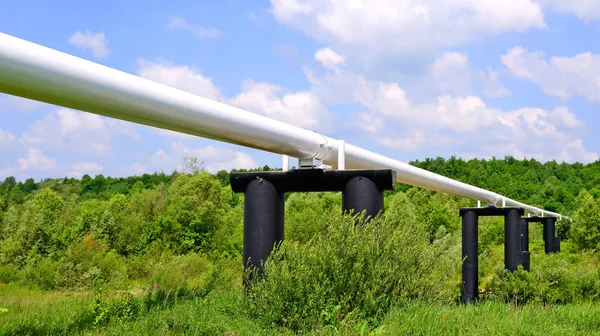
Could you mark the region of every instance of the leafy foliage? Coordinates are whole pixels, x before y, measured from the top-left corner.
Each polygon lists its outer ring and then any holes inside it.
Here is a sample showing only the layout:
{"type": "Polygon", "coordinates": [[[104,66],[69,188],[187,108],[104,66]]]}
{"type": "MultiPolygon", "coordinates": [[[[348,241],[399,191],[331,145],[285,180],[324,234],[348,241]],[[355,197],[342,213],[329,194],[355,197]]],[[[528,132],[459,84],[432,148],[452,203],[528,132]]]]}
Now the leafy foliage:
{"type": "Polygon", "coordinates": [[[307,243],[286,242],[275,251],[265,266],[264,278],[253,284],[249,297],[250,310],[256,313],[257,317],[294,329],[303,329],[318,325],[334,324],[357,318],[379,319],[394,302],[421,299],[434,299],[455,270],[460,258],[455,256],[453,266],[435,267],[438,259],[433,248],[429,248],[429,243],[423,226],[417,224],[414,207],[404,194],[396,194],[389,202],[389,208],[384,216],[366,225],[355,225],[354,218],[346,217],[332,221],[307,243]]]}
{"type": "MultiPolygon", "coordinates": [[[[349,334],[406,332],[407,323],[394,319],[413,315],[403,307],[413,307],[421,314],[409,318],[428,318],[427,308],[456,302],[460,293],[460,221],[457,209],[476,204],[472,201],[399,184],[396,190],[385,192],[386,213],[368,224],[355,226],[352,218],[342,217],[340,193],[298,193],[286,195],[286,239],[267,262],[264,277],[242,294],[243,195],[232,194],[227,171],[209,174],[197,160],[188,160],[188,173],[159,173],[123,178],[101,176],[18,181],[10,177],[0,183],[0,286],[22,286],[48,292],[78,290],[97,293],[74,316],[64,313],[64,320],[43,319],[40,325],[23,321],[13,325],[16,333],[45,334],[76,333],[83,330],[110,330],[117,334],[124,322],[146,321],[145,332],[153,326],[184,333],[228,333],[234,326],[228,319],[252,326],[247,333],[342,333],[349,334]],[[179,317],[202,313],[210,322],[201,327],[179,317]],[[166,321],[160,311],[173,309],[166,321]],[[391,319],[391,329],[385,329],[385,321],[391,319]],[[217,303],[224,306],[202,306],[217,303]]],[[[481,289],[483,301],[547,305],[600,301],[600,162],[583,165],[507,158],[490,160],[430,159],[412,164],[546,209],[573,215],[574,221],[558,221],[558,234],[563,238],[562,253],[545,256],[539,225],[531,228],[532,272],[507,272],[503,270],[503,222],[501,218],[480,218],[479,240],[481,289]]],[[[267,165],[252,171],[272,170],[267,165]]]]}

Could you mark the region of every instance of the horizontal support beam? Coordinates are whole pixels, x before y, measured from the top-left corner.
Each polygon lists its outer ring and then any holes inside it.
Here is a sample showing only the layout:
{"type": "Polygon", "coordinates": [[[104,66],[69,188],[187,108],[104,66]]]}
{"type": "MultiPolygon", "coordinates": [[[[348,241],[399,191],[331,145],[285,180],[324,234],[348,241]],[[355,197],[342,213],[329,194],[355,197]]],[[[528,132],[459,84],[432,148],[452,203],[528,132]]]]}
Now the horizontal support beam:
{"type": "Polygon", "coordinates": [[[556,217],[546,217],[532,216],[534,217],[530,217],[524,218],[522,219],[529,223],[533,222],[536,223],[543,223],[545,220],[550,219],[556,220],[556,217]]]}
{"type": "Polygon", "coordinates": [[[281,192],[307,192],[330,191],[343,191],[349,181],[357,177],[362,177],[371,180],[380,191],[387,190],[393,190],[395,187],[395,172],[391,170],[335,170],[307,169],[305,170],[295,170],[284,172],[257,172],[235,173],[231,174],[230,178],[230,182],[232,190],[237,193],[245,192],[248,185],[253,181],[263,179],[268,181],[276,187],[281,192]]]}
{"type": "Polygon", "coordinates": [[[511,207],[501,208],[488,206],[483,208],[462,208],[459,210],[459,214],[462,218],[467,212],[474,212],[478,216],[504,216],[512,211],[517,211],[518,214],[522,216],[524,215],[524,209],[519,207],[511,207]]]}

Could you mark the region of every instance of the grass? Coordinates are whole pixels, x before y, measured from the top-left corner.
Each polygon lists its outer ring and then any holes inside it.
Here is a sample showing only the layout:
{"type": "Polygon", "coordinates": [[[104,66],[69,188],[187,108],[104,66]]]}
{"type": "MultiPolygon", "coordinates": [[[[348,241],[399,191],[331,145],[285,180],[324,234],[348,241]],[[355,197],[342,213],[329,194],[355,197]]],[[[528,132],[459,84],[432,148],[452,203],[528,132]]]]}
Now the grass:
{"type": "Polygon", "coordinates": [[[62,292],[58,291],[47,291],[8,284],[0,284],[0,335],[30,335],[59,334],[79,330],[87,324],[89,318],[86,313],[92,297],[89,292],[75,291],[62,292]]]}
{"type": "Polygon", "coordinates": [[[557,306],[527,305],[516,308],[513,305],[493,302],[487,302],[479,305],[461,306],[410,305],[393,309],[386,317],[382,326],[379,331],[385,334],[408,335],[555,335],[600,335],[600,305],[594,304],[581,304],[557,306]]]}
{"type": "MultiPolygon", "coordinates": [[[[131,319],[113,318],[103,325],[96,325],[91,309],[94,303],[94,293],[73,291],[68,292],[54,291],[44,291],[12,285],[0,285],[0,309],[0,331],[0,335],[49,335],[64,334],[147,335],[293,335],[292,331],[264,324],[250,317],[240,304],[240,291],[213,293],[205,297],[193,297],[180,300],[171,305],[155,306],[131,319]]],[[[552,306],[532,305],[516,306],[497,302],[485,302],[475,305],[430,305],[415,303],[394,307],[383,319],[378,327],[373,329],[364,321],[349,321],[336,326],[316,327],[304,334],[311,335],[518,335],[600,335],[600,305],[591,303],[552,306]]],[[[117,293],[107,294],[107,301],[119,300],[117,293]]]]}

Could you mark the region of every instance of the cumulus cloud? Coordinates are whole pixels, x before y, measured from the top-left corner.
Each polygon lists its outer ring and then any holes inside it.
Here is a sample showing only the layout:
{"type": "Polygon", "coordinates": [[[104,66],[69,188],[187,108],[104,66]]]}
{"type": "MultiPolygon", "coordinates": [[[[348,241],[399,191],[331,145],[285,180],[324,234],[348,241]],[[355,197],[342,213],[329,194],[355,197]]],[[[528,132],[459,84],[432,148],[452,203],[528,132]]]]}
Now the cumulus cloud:
{"type": "Polygon", "coordinates": [[[19,159],[18,160],[19,167],[22,172],[41,171],[49,171],[53,170],[56,166],[56,160],[45,155],[42,152],[39,148],[28,148],[27,152],[27,156],[19,159]]]}
{"type": "Polygon", "coordinates": [[[137,62],[137,74],[141,77],[188,92],[214,100],[222,100],[223,97],[220,91],[214,84],[211,78],[205,76],[197,69],[186,66],[169,64],[168,62],[153,62],[140,58],[137,62]]]}
{"type": "Polygon", "coordinates": [[[104,167],[98,163],[94,162],[61,163],[56,158],[46,155],[40,148],[30,147],[25,148],[26,155],[19,158],[14,165],[0,166],[0,178],[4,178],[10,176],[14,176],[20,179],[32,177],[38,178],[64,176],[79,178],[85,174],[88,174],[93,176],[103,171],[104,167]]]}
{"type": "Polygon", "coordinates": [[[13,144],[16,138],[13,134],[7,131],[0,129],[0,146],[9,146],[13,144]]]}
{"type": "Polygon", "coordinates": [[[279,86],[266,83],[255,82],[251,80],[243,81],[243,91],[228,101],[232,104],[256,113],[262,114],[268,117],[302,127],[314,130],[323,130],[329,128],[333,117],[315,94],[307,91],[290,92],[279,86]]]}
{"type": "Polygon", "coordinates": [[[115,137],[124,136],[135,141],[141,139],[131,124],[118,120],[101,117],[97,115],[61,108],[53,112],[46,114],[43,118],[36,121],[22,135],[20,141],[25,146],[64,152],[69,152],[87,155],[108,156],[112,153],[111,144],[115,137]]]}
{"type": "MultiPolygon", "coordinates": [[[[467,146],[475,147],[474,153],[486,156],[488,151],[510,155],[522,156],[535,154],[538,158],[588,162],[596,159],[598,154],[586,150],[580,137],[585,125],[566,107],[561,106],[550,110],[529,107],[513,110],[505,111],[488,106],[483,99],[473,94],[462,95],[454,94],[444,94],[422,103],[413,102],[407,93],[398,83],[368,79],[364,75],[338,68],[328,70],[320,76],[308,70],[306,72],[315,92],[321,99],[341,103],[346,96],[346,104],[349,99],[363,111],[355,116],[354,124],[372,137],[382,146],[403,151],[415,151],[430,148],[463,148],[467,146]],[[330,97],[340,97],[339,101],[330,97]]],[[[456,53],[445,53],[431,66],[431,76],[441,79],[449,79],[448,86],[453,83],[449,80],[458,73],[471,72],[471,77],[475,71],[468,66],[467,55],[456,53]]],[[[462,85],[460,92],[469,91],[471,82],[460,82],[456,85],[462,85]]]]}
{"type": "Polygon", "coordinates": [[[13,110],[13,109],[26,112],[31,112],[36,110],[44,104],[37,101],[10,95],[0,94],[0,107],[9,107],[1,109],[8,112],[13,110]]]}
{"type": "Polygon", "coordinates": [[[540,4],[552,10],[557,12],[569,14],[574,15],[586,21],[596,19],[600,19],[600,0],[578,0],[574,1],[554,0],[539,0],[540,4]]]}
{"type": "Polygon", "coordinates": [[[271,0],[271,11],[277,21],[292,27],[320,41],[336,46],[352,48],[356,53],[373,55],[384,54],[389,55],[454,46],[486,37],[508,32],[521,32],[546,26],[541,6],[531,0],[481,1],[460,0],[440,2],[409,0],[338,1],[320,0],[271,0]]]}
{"type": "Polygon", "coordinates": [[[451,52],[445,52],[435,59],[430,68],[427,80],[429,82],[437,83],[439,91],[444,94],[466,95],[475,93],[475,85],[483,87],[483,94],[487,97],[499,97],[509,95],[510,91],[503,87],[499,80],[499,71],[495,71],[491,69],[487,69],[487,71],[472,68],[468,61],[468,55],[465,53],[451,52]]]}
{"type": "Polygon", "coordinates": [[[214,173],[220,170],[230,170],[234,168],[243,168],[247,169],[254,168],[258,166],[252,157],[246,153],[227,148],[217,148],[213,146],[207,146],[198,148],[190,147],[179,141],[176,141],[171,144],[171,149],[167,152],[161,149],[151,156],[148,161],[148,167],[155,171],[160,171],[171,172],[175,170],[179,171],[183,170],[184,157],[192,157],[196,158],[203,163],[203,167],[208,171],[214,173]]]}
{"type": "Polygon", "coordinates": [[[344,56],[337,53],[330,48],[323,48],[316,51],[315,55],[315,59],[321,63],[321,64],[327,68],[334,69],[336,68],[338,64],[344,63],[347,60],[344,56]]]}
{"type": "Polygon", "coordinates": [[[502,62],[514,77],[530,81],[539,86],[546,94],[558,97],[565,100],[574,95],[585,97],[589,101],[600,101],[600,55],[589,53],[578,54],[571,57],[563,56],[554,56],[547,60],[544,53],[539,51],[531,52],[517,45],[500,58],[502,62]]]}
{"type": "MultiPolygon", "coordinates": [[[[138,60],[138,74],[142,77],[208,98],[226,103],[278,120],[290,123],[301,127],[305,127],[316,130],[324,130],[330,127],[333,116],[313,92],[305,91],[290,91],[280,86],[267,83],[248,80],[242,82],[242,91],[230,99],[222,95],[218,87],[214,85],[211,78],[203,76],[199,70],[185,66],[171,65],[167,63],[156,63],[143,60],[138,60]]],[[[163,135],[173,135],[169,131],[159,131],[163,135]]]]}
{"type": "Polygon", "coordinates": [[[73,45],[77,46],[85,50],[91,50],[94,56],[95,57],[100,59],[106,57],[110,52],[107,46],[108,42],[106,38],[104,33],[100,32],[98,33],[94,33],[88,30],[82,32],[78,30],[69,38],[68,42],[73,45]]]}
{"type": "Polygon", "coordinates": [[[144,175],[142,174],[148,173],[147,167],[143,164],[139,162],[136,162],[132,164],[124,167],[120,168],[120,173],[125,176],[140,175],[144,175]]]}
{"type": "Polygon", "coordinates": [[[71,170],[67,175],[68,177],[79,178],[86,174],[91,175],[89,176],[94,176],[98,174],[103,171],[104,167],[96,162],[77,162],[68,166],[71,170]]]}
{"type": "Polygon", "coordinates": [[[213,28],[206,28],[196,24],[192,24],[186,21],[184,18],[175,16],[170,18],[168,22],[167,27],[174,29],[181,29],[189,31],[195,34],[199,38],[205,38],[214,39],[222,37],[222,33],[220,30],[213,28]]]}

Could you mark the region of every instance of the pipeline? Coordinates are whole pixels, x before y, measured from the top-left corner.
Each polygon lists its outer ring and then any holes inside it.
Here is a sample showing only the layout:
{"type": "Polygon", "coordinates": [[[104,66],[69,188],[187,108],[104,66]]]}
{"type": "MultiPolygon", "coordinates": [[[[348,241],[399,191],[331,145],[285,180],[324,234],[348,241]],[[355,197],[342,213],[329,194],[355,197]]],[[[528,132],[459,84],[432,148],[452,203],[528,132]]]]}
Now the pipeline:
{"type": "MultiPolygon", "coordinates": [[[[0,92],[109,117],[188,134],[298,158],[319,158],[326,164],[335,165],[338,159],[338,140],[219,102],[202,97],[145,79],[11,36],[0,33],[0,92]]],[[[393,169],[398,182],[475,200],[484,201],[493,206],[501,202],[503,206],[521,207],[532,214],[559,217],[567,217],[513,200],[496,193],[448,178],[346,143],[344,152],[346,169],[393,169]]]]}

